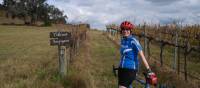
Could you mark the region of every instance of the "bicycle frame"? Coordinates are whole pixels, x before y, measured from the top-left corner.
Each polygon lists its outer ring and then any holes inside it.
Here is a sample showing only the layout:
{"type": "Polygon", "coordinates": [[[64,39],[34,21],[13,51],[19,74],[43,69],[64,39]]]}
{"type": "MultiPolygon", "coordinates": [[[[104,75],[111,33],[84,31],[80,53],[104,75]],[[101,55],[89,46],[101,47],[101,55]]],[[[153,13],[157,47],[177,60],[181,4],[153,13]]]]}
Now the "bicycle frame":
{"type": "MultiPolygon", "coordinates": [[[[136,81],[145,86],[144,88],[150,88],[150,84],[145,80],[146,81],[142,80],[139,80],[141,79],[136,78],[136,81]]],[[[146,79],[146,78],[145,77],[145,79],[146,79]]]]}
{"type": "MultiPolygon", "coordinates": [[[[139,76],[136,76],[136,81],[141,84],[144,85],[144,88],[150,88],[150,85],[147,81],[147,77],[145,73],[142,74],[145,76],[145,80],[141,80],[137,77],[139,76]]],[[[115,71],[118,71],[119,68],[116,68],[113,64],[113,70],[114,76],[117,76],[117,72],[115,71]]],[[[132,85],[130,85],[129,88],[132,88],[132,85]]]]}

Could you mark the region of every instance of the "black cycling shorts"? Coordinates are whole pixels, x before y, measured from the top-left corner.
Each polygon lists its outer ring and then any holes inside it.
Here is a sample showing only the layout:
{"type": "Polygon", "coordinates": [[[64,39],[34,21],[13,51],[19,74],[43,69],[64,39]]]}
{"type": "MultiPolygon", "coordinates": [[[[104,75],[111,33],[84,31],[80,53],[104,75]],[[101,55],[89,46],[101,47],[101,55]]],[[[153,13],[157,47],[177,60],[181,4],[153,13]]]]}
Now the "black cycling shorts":
{"type": "Polygon", "coordinates": [[[129,86],[129,84],[130,86],[133,81],[134,79],[135,81],[137,70],[132,69],[120,68],[119,67],[118,74],[118,83],[120,86],[124,86],[128,88],[129,86]]]}

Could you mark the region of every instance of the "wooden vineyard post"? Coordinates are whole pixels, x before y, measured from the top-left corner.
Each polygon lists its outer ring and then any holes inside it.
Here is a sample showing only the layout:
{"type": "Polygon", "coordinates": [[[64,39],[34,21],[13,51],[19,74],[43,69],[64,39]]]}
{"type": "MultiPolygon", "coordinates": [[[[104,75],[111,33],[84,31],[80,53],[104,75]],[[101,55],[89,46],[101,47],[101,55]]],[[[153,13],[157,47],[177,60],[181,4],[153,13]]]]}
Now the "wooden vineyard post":
{"type": "Polygon", "coordinates": [[[178,62],[177,66],[178,76],[180,73],[180,47],[178,47],[178,62]]]}
{"type": "Polygon", "coordinates": [[[163,50],[165,45],[161,40],[160,48],[161,52],[160,50],[160,58],[161,68],[163,65],[163,50]]]}
{"type": "Polygon", "coordinates": [[[178,65],[176,65],[177,61],[177,51],[178,47],[177,49],[178,43],[178,32],[179,28],[178,30],[176,26],[175,25],[176,30],[175,28],[175,43],[174,56],[173,65],[173,69],[176,70],[176,66],[178,65]]]}
{"type": "MultiPolygon", "coordinates": [[[[163,53],[164,45],[166,44],[163,43],[161,35],[163,34],[161,34],[162,30],[160,29],[159,29],[158,33],[159,31],[159,35],[160,47],[160,63],[162,68],[163,64],[163,53]]],[[[159,27],[160,28],[160,24],[159,27]]]]}
{"type": "Polygon", "coordinates": [[[75,27],[75,51],[74,55],[76,56],[77,55],[77,51],[78,47],[77,48],[78,44],[78,29],[79,28],[75,27]]]}
{"type": "Polygon", "coordinates": [[[185,39],[185,46],[184,59],[184,69],[185,81],[188,81],[187,74],[188,76],[187,67],[187,59],[188,55],[190,52],[191,51],[189,41],[189,37],[187,32],[187,37],[185,39]]]}
{"type": "Polygon", "coordinates": [[[185,75],[185,81],[188,81],[188,77],[187,64],[187,58],[189,54],[190,54],[192,50],[188,39],[187,38],[186,43],[184,55],[184,69],[185,73],[184,71],[185,75]]]}
{"type": "Polygon", "coordinates": [[[150,43],[152,39],[148,39],[147,46],[148,58],[149,60],[151,55],[150,50],[150,43]]]}
{"type": "MultiPolygon", "coordinates": [[[[177,51],[178,56],[177,54],[178,64],[177,65],[178,75],[180,75],[180,69],[181,61],[180,63],[181,51],[181,47],[178,47],[178,53],[177,51]]],[[[180,26],[180,28],[178,30],[178,37],[182,35],[180,34],[182,29],[182,26],[180,26]]],[[[180,45],[182,40],[179,40],[179,44],[177,45],[180,45]]]]}
{"type": "Polygon", "coordinates": [[[66,70],[68,69],[66,69],[68,61],[69,60],[66,60],[67,55],[66,57],[65,53],[66,55],[66,49],[70,44],[71,37],[71,33],[67,32],[50,32],[50,39],[51,37],[50,41],[50,45],[53,46],[58,46],[59,64],[59,75],[60,73],[61,77],[64,77],[66,74],[66,70]]]}
{"type": "Polygon", "coordinates": [[[184,69],[185,81],[187,81],[187,56],[188,52],[187,54],[188,47],[187,44],[185,48],[184,59],[184,69]]]}
{"type": "Polygon", "coordinates": [[[146,29],[146,22],[144,25],[144,55],[147,56],[147,39],[146,36],[147,38],[146,29]]]}

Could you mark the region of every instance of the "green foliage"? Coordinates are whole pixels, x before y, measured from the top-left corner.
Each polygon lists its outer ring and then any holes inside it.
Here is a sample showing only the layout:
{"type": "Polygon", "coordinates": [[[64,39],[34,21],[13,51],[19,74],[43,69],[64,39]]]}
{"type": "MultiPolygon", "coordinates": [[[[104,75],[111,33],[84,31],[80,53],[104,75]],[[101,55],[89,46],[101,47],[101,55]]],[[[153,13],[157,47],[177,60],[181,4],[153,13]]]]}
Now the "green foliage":
{"type": "Polygon", "coordinates": [[[50,20],[46,20],[42,26],[51,26],[52,24],[50,20]]]}
{"type": "Polygon", "coordinates": [[[52,23],[66,23],[65,19],[68,17],[62,13],[64,12],[54,6],[46,3],[46,0],[15,0],[4,0],[3,5],[4,6],[7,13],[6,12],[7,17],[9,17],[13,18],[13,19],[17,17],[23,19],[25,24],[28,22],[26,21],[29,20],[29,22],[28,23],[33,24],[34,24],[38,21],[43,21],[45,26],[50,26],[52,21],[52,23]]]}
{"type": "Polygon", "coordinates": [[[45,70],[43,69],[38,69],[37,72],[38,79],[43,80],[47,74],[45,70]]]}
{"type": "Polygon", "coordinates": [[[57,72],[51,77],[51,81],[56,82],[61,81],[62,80],[61,75],[60,76],[58,72],[57,72]]]}

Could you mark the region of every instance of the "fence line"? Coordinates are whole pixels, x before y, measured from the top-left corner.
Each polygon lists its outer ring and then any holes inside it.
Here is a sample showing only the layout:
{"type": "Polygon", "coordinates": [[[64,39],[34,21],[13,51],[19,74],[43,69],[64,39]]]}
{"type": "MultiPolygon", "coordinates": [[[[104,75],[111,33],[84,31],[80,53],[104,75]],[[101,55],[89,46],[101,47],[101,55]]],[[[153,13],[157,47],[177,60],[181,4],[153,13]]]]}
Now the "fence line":
{"type": "Polygon", "coordinates": [[[88,30],[90,29],[87,27],[82,27],[85,25],[81,24],[82,25],[78,24],[80,25],[72,25],[69,27],[68,28],[72,29],[70,30],[58,30],[58,32],[50,32],[50,45],[55,46],[55,45],[58,46],[59,65],[59,72],[62,77],[64,77],[68,71],[69,65],[75,58],[75,57],[78,53],[78,51],[83,44],[86,39],[87,31],[88,30]]]}
{"type": "Polygon", "coordinates": [[[71,30],[72,36],[70,47],[70,62],[73,61],[74,57],[78,54],[78,50],[83,43],[86,39],[87,29],[83,30],[85,29],[79,29],[79,27],[75,26],[77,27],[75,27],[71,30]]]}
{"type": "Polygon", "coordinates": [[[86,39],[87,35],[87,30],[89,30],[89,28],[81,28],[80,26],[76,25],[74,25],[71,29],[71,34],[72,34],[70,46],[68,46],[70,47],[66,46],[66,50],[67,48],[69,52],[67,52],[66,51],[66,55],[68,53],[69,55],[67,59],[67,66],[66,66],[68,70],[70,63],[72,63],[75,58],[78,54],[79,52],[78,51],[83,44],[86,39]]]}

